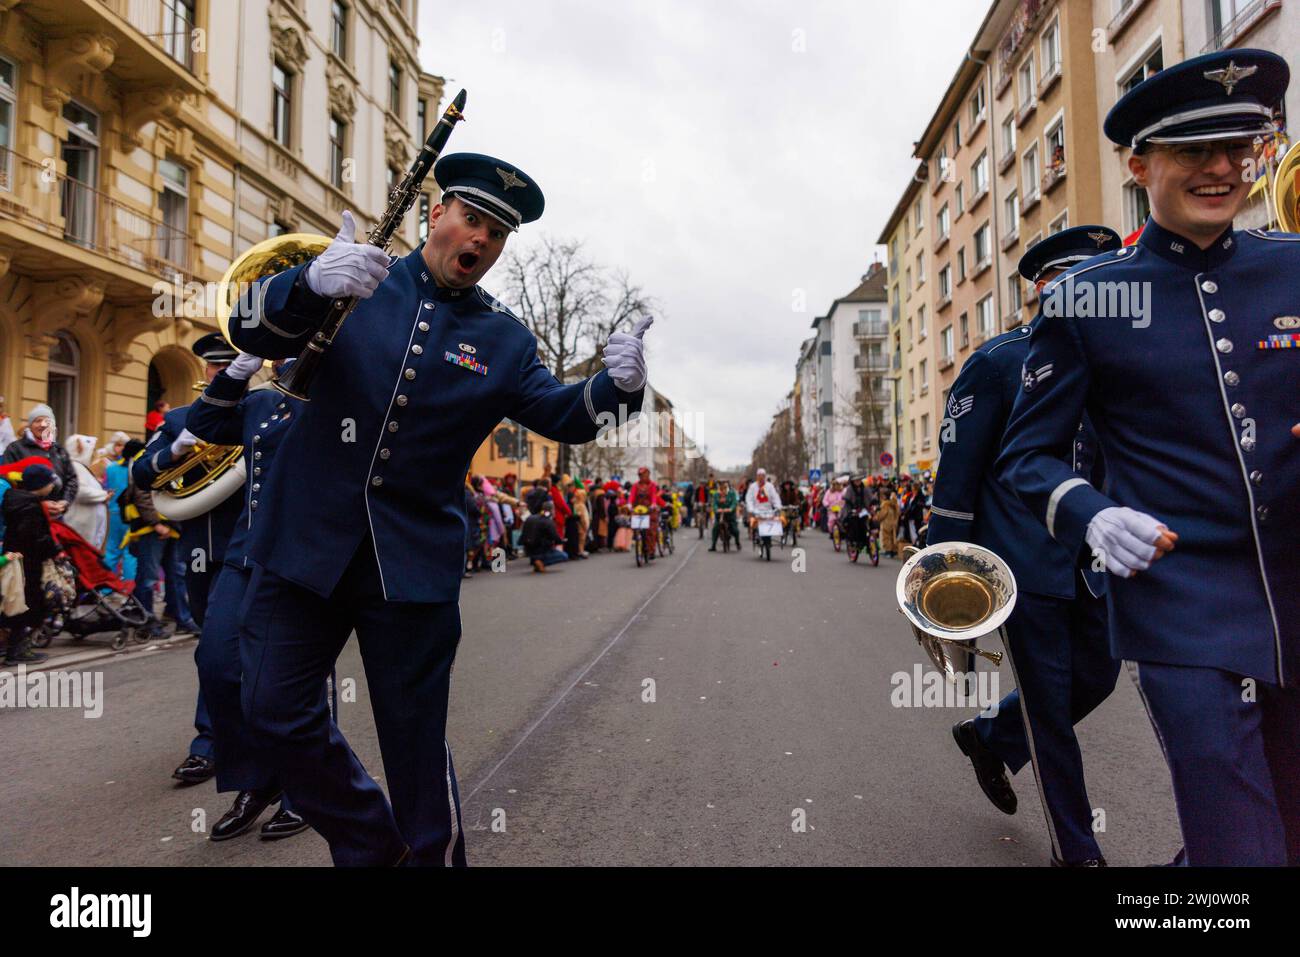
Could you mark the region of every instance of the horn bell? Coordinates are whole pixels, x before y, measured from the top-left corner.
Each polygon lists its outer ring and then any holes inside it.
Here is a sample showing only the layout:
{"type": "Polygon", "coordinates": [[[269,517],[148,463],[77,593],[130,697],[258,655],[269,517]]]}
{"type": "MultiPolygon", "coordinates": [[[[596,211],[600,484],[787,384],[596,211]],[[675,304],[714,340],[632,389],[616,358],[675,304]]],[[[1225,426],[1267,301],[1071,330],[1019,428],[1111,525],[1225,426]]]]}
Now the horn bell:
{"type": "Polygon", "coordinates": [[[915,552],[903,565],[896,580],[896,597],[900,611],[907,617],[917,641],[937,668],[951,681],[973,669],[975,656],[983,657],[996,664],[1001,662],[1001,653],[976,648],[977,640],[1000,630],[1015,607],[1017,591],[1015,577],[1005,562],[992,551],[970,543],[943,542],[915,552]]]}
{"type": "Polygon", "coordinates": [[[1285,154],[1276,172],[1274,184],[1274,205],[1280,231],[1300,234],[1300,144],[1295,144],[1285,154]]]}
{"type": "Polygon", "coordinates": [[[230,265],[220,282],[216,307],[216,322],[223,337],[234,347],[229,331],[229,324],[242,296],[254,282],[274,275],[304,263],[320,255],[332,240],[324,235],[308,233],[291,233],[269,238],[249,248],[230,265]]]}

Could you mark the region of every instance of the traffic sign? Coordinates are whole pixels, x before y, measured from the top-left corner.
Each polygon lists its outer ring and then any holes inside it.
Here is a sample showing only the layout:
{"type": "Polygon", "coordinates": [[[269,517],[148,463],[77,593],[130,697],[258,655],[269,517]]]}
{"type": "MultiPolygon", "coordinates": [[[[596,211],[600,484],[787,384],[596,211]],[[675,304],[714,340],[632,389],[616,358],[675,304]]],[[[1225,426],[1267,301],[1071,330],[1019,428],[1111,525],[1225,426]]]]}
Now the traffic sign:
{"type": "Polygon", "coordinates": [[[822,470],[814,468],[809,470],[809,482],[820,482],[822,475],[822,470]]]}
{"type": "Polygon", "coordinates": [[[888,452],[883,452],[880,456],[879,460],[881,465],[885,467],[888,467],[892,465],[894,461],[892,454],[888,452]]]}

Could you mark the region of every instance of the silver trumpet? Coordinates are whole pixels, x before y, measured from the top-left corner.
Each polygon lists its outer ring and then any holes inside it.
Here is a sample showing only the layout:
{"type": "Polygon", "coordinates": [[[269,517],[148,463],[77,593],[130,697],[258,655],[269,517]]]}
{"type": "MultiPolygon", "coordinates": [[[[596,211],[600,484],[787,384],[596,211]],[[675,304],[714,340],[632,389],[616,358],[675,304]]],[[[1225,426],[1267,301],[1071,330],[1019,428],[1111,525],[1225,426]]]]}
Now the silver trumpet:
{"type": "Polygon", "coordinates": [[[1017,588],[1013,572],[997,554],[974,544],[961,542],[943,542],[914,552],[903,565],[896,580],[896,596],[900,611],[907,617],[917,640],[928,656],[951,682],[973,669],[976,654],[998,665],[1003,654],[977,648],[975,642],[997,631],[1006,645],[1003,625],[1015,607],[1017,588]]]}

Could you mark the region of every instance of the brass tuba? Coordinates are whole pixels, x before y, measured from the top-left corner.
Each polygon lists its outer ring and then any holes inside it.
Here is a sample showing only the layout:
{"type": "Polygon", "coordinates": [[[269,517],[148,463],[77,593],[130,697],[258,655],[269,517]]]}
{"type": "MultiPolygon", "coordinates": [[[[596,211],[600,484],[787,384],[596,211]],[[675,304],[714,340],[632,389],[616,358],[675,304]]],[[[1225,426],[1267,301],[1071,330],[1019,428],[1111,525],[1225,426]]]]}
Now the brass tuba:
{"type": "Polygon", "coordinates": [[[234,346],[229,330],[231,317],[240,299],[256,281],[269,277],[307,262],[321,254],[332,241],[328,236],[310,233],[292,233],[269,238],[249,248],[230,265],[220,282],[216,312],[217,326],[223,337],[234,346]]]}
{"type": "Polygon", "coordinates": [[[1280,230],[1285,232],[1294,233],[1300,232],[1300,142],[1290,148],[1279,165],[1275,175],[1273,197],[1275,210],[1280,230]]]}
{"type": "Polygon", "coordinates": [[[907,617],[917,640],[928,656],[950,681],[973,669],[976,654],[998,665],[1002,658],[1002,653],[976,648],[976,641],[996,631],[1000,632],[1015,605],[1017,589],[1014,575],[1004,561],[992,551],[970,543],[944,542],[914,552],[901,568],[896,581],[896,596],[900,611],[907,617]]]}

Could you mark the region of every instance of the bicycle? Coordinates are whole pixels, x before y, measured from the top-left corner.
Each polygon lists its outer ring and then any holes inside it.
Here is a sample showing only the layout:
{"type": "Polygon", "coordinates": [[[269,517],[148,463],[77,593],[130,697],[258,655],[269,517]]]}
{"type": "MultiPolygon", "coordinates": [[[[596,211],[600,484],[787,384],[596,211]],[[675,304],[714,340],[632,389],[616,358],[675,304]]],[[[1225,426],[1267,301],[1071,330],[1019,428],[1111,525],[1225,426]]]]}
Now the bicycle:
{"type": "Polygon", "coordinates": [[[842,540],[842,532],[839,515],[842,507],[839,505],[834,505],[830,507],[831,516],[829,520],[831,532],[831,538],[834,549],[837,553],[841,550],[842,540]]]}
{"type": "Polygon", "coordinates": [[[782,511],[786,515],[786,520],[783,526],[780,544],[784,550],[788,540],[791,547],[797,547],[798,541],[799,510],[797,506],[783,506],[782,511]]]}
{"type": "Polygon", "coordinates": [[[657,538],[657,546],[659,557],[674,553],[673,530],[671,524],[671,518],[667,511],[662,511],[660,517],[660,526],[657,538]]]}
{"type": "Polygon", "coordinates": [[[631,518],[631,528],[633,533],[636,567],[641,567],[650,561],[652,548],[651,541],[651,531],[649,509],[645,506],[635,506],[631,518]]]}
{"type": "Polygon", "coordinates": [[[711,519],[711,510],[701,505],[696,508],[695,522],[698,533],[698,538],[702,539],[711,519]]]}
{"type": "Polygon", "coordinates": [[[754,544],[762,557],[767,561],[771,561],[772,538],[780,536],[781,526],[776,510],[770,507],[764,509],[756,510],[754,514],[753,537],[754,544]]]}
{"type": "MultiPolygon", "coordinates": [[[[871,543],[871,536],[868,532],[867,541],[863,542],[860,537],[860,528],[855,526],[851,532],[845,536],[846,544],[846,549],[850,562],[856,563],[859,556],[864,550],[868,550],[871,543]]],[[[868,508],[862,508],[857,510],[852,517],[856,517],[862,528],[870,528],[870,514],[868,508]]],[[[878,565],[878,549],[873,563],[878,565]]],[[[871,558],[869,550],[867,557],[871,558]]]]}

